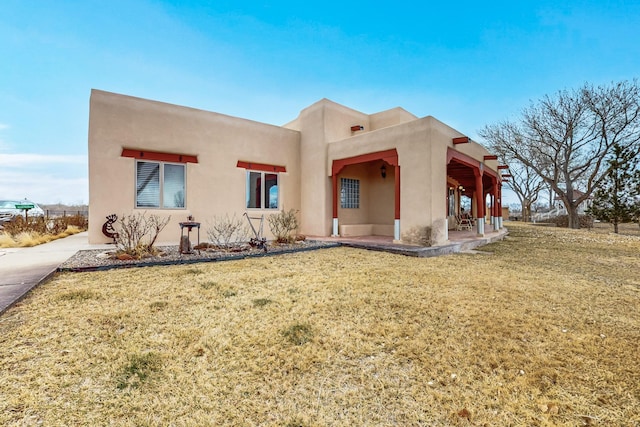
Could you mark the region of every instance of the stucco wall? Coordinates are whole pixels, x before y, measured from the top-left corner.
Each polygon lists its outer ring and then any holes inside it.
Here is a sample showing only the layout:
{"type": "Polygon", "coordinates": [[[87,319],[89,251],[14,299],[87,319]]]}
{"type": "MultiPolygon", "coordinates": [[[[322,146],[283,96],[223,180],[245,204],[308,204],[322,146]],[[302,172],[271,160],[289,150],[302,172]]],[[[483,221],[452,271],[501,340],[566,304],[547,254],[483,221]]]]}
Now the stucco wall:
{"type": "Polygon", "coordinates": [[[398,107],[370,115],[370,130],[376,130],[415,120],[419,118],[414,115],[399,107],[398,107]]]}
{"type": "Polygon", "coordinates": [[[372,163],[368,171],[368,184],[369,214],[368,223],[376,224],[394,225],[395,202],[395,170],[394,166],[386,165],[386,178],[381,178],[380,169],[383,163],[382,161],[372,163]]]}
{"type": "MultiPolygon", "coordinates": [[[[279,190],[280,206],[286,209],[300,209],[300,154],[299,150],[300,132],[209,112],[95,90],[91,94],[89,133],[89,176],[90,188],[89,239],[91,243],[107,242],[100,229],[107,214],[115,213],[119,216],[136,212],[146,212],[164,217],[171,216],[171,221],[159,237],[159,242],[178,242],[180,233],[179,223],[191,215],[202,224],[201,240],[206,240],[206,225],[216,216],[228,214],[242,215],[245,211],[246,169],[236,167],[239,160],[285,166],[287,172],[280,174],[279,190]],[[135,209],[135,159],[121,157],[122,148],[194,155],[198,156],[198,163],[188,163],[186,169],[186,209],[135,209]]],[[[273,210],[254,210],[255,214],[273,214],[273,210]]],[[[265,233],[270,235],[265,219],[265,233]]]]}
{"type": "MultiPolygon", "coordinates": [[[[193,155],[198,156],[198,163],[188,163],[186,167],[186,209],[156,209],[147,212],[173,217],[158,241],[177,243],[180,233],[178,223],[191,215],[203,224],[200,240],[206,240],[206,225],[217,215],[231,214],[242,215],[245,211],[246,169],[237,167],[237,161],[243,161],[284,166],[288,172],[279,175],[280,208],[300,210],[301,233],[328,237],[332,231],[332,188],[331,169],[333,161],[396,148],[401,173],[400,192],[401,237],[412,235],[416,229],[431,227],[434,243],[444,243],[447,235],[447,148],[453,148],[483,163],[487,150],[475,143],[453,145],[452,139],[461,133],[430,116],[419,119],[400,108],[368,115],[324,99],[303,110],[297,118],[282,128],[210,112],[94,90],[90,102],[89,145],[90,215],[89,239],[93,243],[108,241],[100,232],[105,216],[114,213],[119,215],[143,211],[135,209],[135,159],[120,157],[123,148],[193,155]],[[353,125],[363,125],[365,130],[352,132],[353,125]]],[[[361,179],[361,206],[358,210],[338,208],[340,224],[354,223],[393,224],[395,209],[395,167],[387,164],[387,178],[380,177],[381,160],[346,167],[339,176],[361,179]]],[[[251,210],[252,215],[271,214],[277,211],[251,210]]],[[[495,171],[497,161],[487,161],[485,166],[495,171]]],[[[265,218],[265,233],[271,238],[267,223],[265,218]]]]}
{"type": "Polygon", "coordinates": [[[359,180],[360,201],[359,208],[342,208],[338,200],[338,215],[342,224],[361,224],[370,223],[369,217],[370,201],[369,191],[370,183],[369,179],[368,168],[366,164],[358,164],[345,167],[339,175],[338,182],[338,195],[341,191],[340,180],[342,178],[359,180]]]}
{"type": "MultiPolygon", "coordinates": [[[[428,117],[366,133],[343,140],[330,143],[327,167],[335,160],[353,157],[364,154],[396,148],[401,172],[401,199],[400,203],[401,215],[401,237],[423,227],[431,227],[434,243],[446,242],[448,225],[447,210],[447,151],[449,147],[459,149],[451,143],[453,138],[461,135],[458,131],[432,117],[428,117]]],[[[489,154],[487,150],[475,143],[465,144],[466,154],[482,162],[484,155],[489,154]]],[[[370,217],[368,221],[377,223],[389,214],[381,212],[382,218],[370,217]]],[[[393,174],[388,173],[387,182],[394,183],[393,174]]],[[[384,187],[393,195],[394,188],[384,187]]],[[[370,195],[369,203],[377,204],[370,195]]],[[[339,213],[339,217],[341,224],[343,220],[339,213]]],[[[394,168],[387,168],[391,173],[394,168]]]]}

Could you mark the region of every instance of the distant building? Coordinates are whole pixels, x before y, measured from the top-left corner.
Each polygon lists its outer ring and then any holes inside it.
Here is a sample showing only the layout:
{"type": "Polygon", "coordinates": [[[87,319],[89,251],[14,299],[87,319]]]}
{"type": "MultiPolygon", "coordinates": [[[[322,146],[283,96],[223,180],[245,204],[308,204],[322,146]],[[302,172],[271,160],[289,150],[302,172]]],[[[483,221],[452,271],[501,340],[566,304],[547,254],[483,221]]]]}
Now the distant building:
{"type": "Polygon", "coordinates": [[[91,95],[88,144],[90,205],[89,238],[91,243],[108,242],[101,230],[106,217],[144,211],[172,218],[158,241],[179,241],[179,223],[191,215],[204,226],[212,217],[228,214],[272,215],[280,210],[298,209],[303,234],[311,236],[331,236],[375,235],[392,236],[396,242],[415,243],[416,230],[430,229],[434,243],[447,242],[449,229],[454,229],[462,195],[469,196],[478,234],[485,234],[485,216],[489,222],[486,232],[500,228],[502,213],[500,203],[501,181],[496,157],[461,133],[430,116],[420,119],[400,107],[369,115],[324,99],[302,110],[296,119],[281,127],[211,112],[101,91],[93,90],[91,95]],[[484,212],[487,199],[490,203],[489,211],[484,212]]]}
{"type": "MultiPolygon", "coordinates": [[[[579,215],[585,214],[586,210],[590,208],[593,202],[593,196],[590,196],[581,203],[578,207],[577,211],[579,215]]],[[[556,195],[554,199],[554,205],[557,211],[565,214],[567,213],[566,208],[564,204],[560,198],[556,195]]],[[[574,197],[573,200],[574,201],[583,196],[585,193],[579,190],[573,190],[574,197]]]]}

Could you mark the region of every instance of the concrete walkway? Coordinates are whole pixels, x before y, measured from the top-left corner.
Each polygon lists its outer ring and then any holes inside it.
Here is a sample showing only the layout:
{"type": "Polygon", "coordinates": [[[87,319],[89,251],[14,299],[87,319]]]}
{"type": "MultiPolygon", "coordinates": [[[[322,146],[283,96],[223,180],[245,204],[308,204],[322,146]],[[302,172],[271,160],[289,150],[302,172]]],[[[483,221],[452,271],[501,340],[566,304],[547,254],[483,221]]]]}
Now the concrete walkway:
{"type": "Polygon", "coordinates": [[[74,255],[77,251],[87,249],[112,249],[114,245],[89,245],[87,232],[83,232],[65,238],[56,240],[49,243],[27,248],[0,248],[0,314],[24,297],[34,287],[50,279],[55,272],[59,265],[74,255]]]}

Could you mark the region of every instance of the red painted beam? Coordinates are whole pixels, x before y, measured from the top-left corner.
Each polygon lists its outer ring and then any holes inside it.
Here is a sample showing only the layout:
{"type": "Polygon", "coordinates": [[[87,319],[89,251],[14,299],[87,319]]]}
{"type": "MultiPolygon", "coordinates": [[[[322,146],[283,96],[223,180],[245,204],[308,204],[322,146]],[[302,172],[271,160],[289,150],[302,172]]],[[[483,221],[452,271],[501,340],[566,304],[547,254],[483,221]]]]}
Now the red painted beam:
{"type": "Polygon", "coordinates": [[[370,153],[352,157],[334,160],[332,164],[332,175],[338,174],[345,167],[349,165],[379,160],[383,160],[388,164],[392,166],[398,166],[398,155],[396,149],[391,149],[383,151],[370,153]]]}
{"type": "Polygon", "coordinates": [[[498,165],[498,169],[500,170],[501,169],[509,169],[509,166],[505,165],[498,165]]]}
{"type": "Polygon", "coordinates": [[[157,152],[153,151],[129,149],[124,148],[121,155],[123,157],[136,158],[134,159],[167,162],[182,163],[198,163],[197,156],[174,153],[157,152]]]}
{"type": "Polygon", "coordinates": [[[267,172],[286,172],[286,167],[282,166],[272,165],[268,164],[256,163],[244,161],[237,161],[237,167],[253,170],[267,172]]]}
{"type": "Polygon", "coordinates": [[[484,158],[484,160],[497,160],[498,158],[498,156],[496,155],[485,155],[484,158]]]}
{"type": "Polygon", "coordinates": [[[453,144],[458,144],[469,143],[470,141],[469,137],[457,137],[452,139],[453,144]]]}

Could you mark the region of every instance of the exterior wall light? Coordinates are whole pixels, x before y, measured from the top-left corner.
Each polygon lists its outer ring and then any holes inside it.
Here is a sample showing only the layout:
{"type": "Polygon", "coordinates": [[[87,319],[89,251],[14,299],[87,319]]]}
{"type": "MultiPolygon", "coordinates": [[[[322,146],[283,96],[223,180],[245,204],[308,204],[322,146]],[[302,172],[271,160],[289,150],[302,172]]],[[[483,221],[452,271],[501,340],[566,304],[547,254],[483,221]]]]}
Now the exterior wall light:
{"type": "Polygon", "coordinates": [[[386,165],[383,164],[380,168],[381,177],[384,179],[386,178],[386,165]]]}

